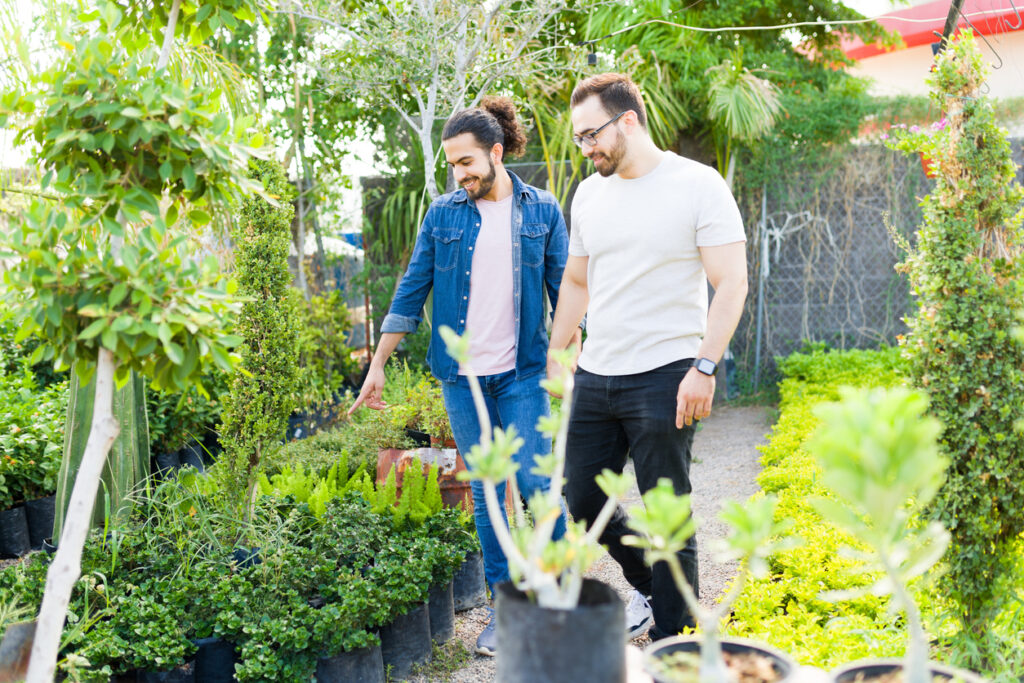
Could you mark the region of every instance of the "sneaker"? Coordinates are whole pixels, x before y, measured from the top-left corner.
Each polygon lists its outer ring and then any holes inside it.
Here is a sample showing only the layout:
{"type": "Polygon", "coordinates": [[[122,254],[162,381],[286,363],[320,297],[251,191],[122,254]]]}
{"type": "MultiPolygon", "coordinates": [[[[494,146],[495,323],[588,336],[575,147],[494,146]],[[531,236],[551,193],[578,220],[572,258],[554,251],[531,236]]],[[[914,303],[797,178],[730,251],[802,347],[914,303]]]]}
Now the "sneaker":
{"type": "Polygon", "coordinates": [[[496,622],[495,613],[492,608],[488,608],[489,620],[487,625],[477,638],[475,648],[475,652],[482,655],[491,657],[495,656],[497,645],[496,622]]]}
{"type": "Polygon", "coordinates": [[[650,628],[653,623],[653,613],[647,597],[643,596],[639,591],[633,590],[630,595],[630,599],[625,610],[626,620],[626,630],[628,639],[632,639],[642,635],[650,628]]]}

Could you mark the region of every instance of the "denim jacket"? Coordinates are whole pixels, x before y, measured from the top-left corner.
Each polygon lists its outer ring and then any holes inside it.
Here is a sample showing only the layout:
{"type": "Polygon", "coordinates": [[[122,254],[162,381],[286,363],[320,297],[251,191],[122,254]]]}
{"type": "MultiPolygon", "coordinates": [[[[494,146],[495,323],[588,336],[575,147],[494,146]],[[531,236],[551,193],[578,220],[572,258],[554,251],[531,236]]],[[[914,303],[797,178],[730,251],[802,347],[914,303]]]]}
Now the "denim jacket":
{"type": "MultiPolygon", "coordinates": [[[[429,208],[420,229],[409,265],[400,283],[390,309],[381,326],[381,333],[412,333],[422,320],[422,311],[429,292],[433,288],[432,327],[428,361],[433,374],[442,381],[453,382],[457,379],[459,364],[448,355],[438,331],[443,324],[463,335],[469,300],[473,249],[480,229],[481,217],[475,203],[463,188],[437,198],[429,208]]],[[[544,293],[545,287],[553,310],[567,256],[568,235],[560,206],[551,194],[523,183],[515,174],[508,172],[513,182],[512,235],[516,365],[516,379],[540,373],[545,369],[548,340],[545,318],[544,293]]]]}

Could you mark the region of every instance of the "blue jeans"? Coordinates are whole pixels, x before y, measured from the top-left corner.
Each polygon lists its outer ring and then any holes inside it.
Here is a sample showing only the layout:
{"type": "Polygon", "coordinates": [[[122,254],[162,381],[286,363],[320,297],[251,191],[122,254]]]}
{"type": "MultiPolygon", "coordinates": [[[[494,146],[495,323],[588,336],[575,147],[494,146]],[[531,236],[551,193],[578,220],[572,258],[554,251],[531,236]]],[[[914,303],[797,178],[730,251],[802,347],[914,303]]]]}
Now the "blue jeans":
{"type": "MultiPolygon", "coordinates": [[[[516,475],[516,483],[522,496],[527,500],[537,491],[549,491],[551,479],[532,473],[535,454],[545,455],[551,452],[551,439],[535,430],[538,419],[550,414],[550,404],[547,392],[538,385],[544,374],[537,374],[517,380],[514,369],[500,374],[481,377],[479,379],[492,426],[507,429],[513,425],[525,442],[513,459],[520,465],[516,475]]],[[[467,378],[459,374],[455,382],[441,382],[445,404],[458,448],[461,453],[469,453],[472,447],[480,443],[481,429],[467,378]]],[[[493,585],[510,580],[507,560],[498,542],[488,514],[482,482],[475,480],[471,484],[474,506],[474,519],[481,546],[487,583],[493,594],[493,585]]],[[[553,537],[558,540],[564,535],[566,526],[565,503],[561,515],[556,524],[553,537]]],[[[501,483],[497,488],[501,517],[508,523],[505,511],[505,484],[501,483]]]]}

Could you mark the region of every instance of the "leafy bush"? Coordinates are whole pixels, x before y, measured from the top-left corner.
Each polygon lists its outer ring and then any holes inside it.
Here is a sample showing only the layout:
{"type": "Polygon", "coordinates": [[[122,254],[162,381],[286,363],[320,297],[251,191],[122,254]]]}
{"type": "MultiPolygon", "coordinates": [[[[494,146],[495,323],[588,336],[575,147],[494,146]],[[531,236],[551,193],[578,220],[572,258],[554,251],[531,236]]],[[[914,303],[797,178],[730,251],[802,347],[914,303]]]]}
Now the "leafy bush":
{"type": "MultiPolygon", "coordinates": [[[[1024,342],[1012,335],[1017,308],[1024,297],[1024,188],[1015,180],[1016,168],[1005,129],[997,127],[992,105],[979,91],[986,77],[985,60],[969,32],[940,54],[930,79],[933,101],[947,113],[935,131],[915,131],[899,136],[893,147],[929,156],[938,175],[933,192],[923,199],[924,222],[919,229],[917,246],[904,264],[911,277],[920,307],[905,341],[914,383],[928,394],[933,414],[943,423],[942,446],[953,461],[947,481],[933,507],[933,515],[948,527],[952,535],[946,591],[958,601],[958,615],[972,651],[987,639],[993,618],[1016,597],[1014,591],[1006,591],[1002,583],[1013,580],[1018,570],[1021,535],[1024,531],[1024,493],[1019,474],[1024,434],[1014,429],[1024,398],[1024,342]]],[[[985,655],[969,658],[972,666],[984,665],[985,655]]]]}
{"type": "Polygon", "coordinates": [[[15,341],[16,327],[6,318],[0,320],[0,394],[4,400],[0,408],[0,510],[24,500],[29,500],[54,493],[60,465],[64,425],[68,398],[67,373],[55,373],[49,364],[30,365],[29,359],[39,344],[33,337],[21,342],[15,341]]]}
{"type": "Polygon", "coordinates": [[[228,375],[218,371],[211,374],[205,385],[206,397],[193,387],[181,392],[174,393],[146,390],[146,406],[150,440],[151,454],[170,453],[179,450],[193,441],[203,441],[208,432],[215,430],[221,419],[223,403],[219,398],[228,395],[228,375]]]}
{"type": "Polygon", "coordinates": [[[794,354],[778,361],[782,372],[780,415],[767,444],[762,448],[764,469],[758,480],[765,493],[778,496],[777,519],[793,520],[792,533],[811,540],[799,548],[775,555],[771,560],[771,573],[767,578],[751,582],[733,608],[733,618],[725,630],[728,635],[750,637],[767,642],[789,653],[801,662],[826,668],[867,656],[895,656],[903,653],[904,641],[888,609],[888,601],[869,595],[837,605],[822,598],[821,593],[871,585],[874,577],[856,573],[856,564],[838,551],[845,546],[858,546],[852,537],[826,522],[814,509],[809,500],[826,495],[819,468],[804,446],[819,422],[812,412],[815,404],[839,399],[839,386],[871,387],[900,385],[903,365],[898,348],[875,351],[828,352],[817,349],[808,354],[794,354]]]}
{"type": "Polygon", "coordinates": [[[268,476],[278,473],[285,467],[303,467],[308,470],[323,474],[343,456],[352,471],[363,465],[370,472],[376,472],[378,448],[367,433],[367,428],[363,424],[350,421],[328,431],[319,432],[307,438],[288,442],[282,447],[267,455],[262,461],[261,469],[268,476]]]}
{"type": "Polygon", "coordinates": [[[250,166],[250,175],[263,183],[268,194],[278,198],[277,207],[257,195],[249,198],[241,205],[237,232],[236,274],[240,293],[250,299],[243,305],[237,332],[243,339],[241,350],[243,372],[234,377],[220,432],[224,450],[215,470],[223,483],[220,492],[228,497],[237,512],[245,510],[255,483],[260,459],[281,441],[287,420],[294,407],[297,370],[295,354],[297,331],[292,309],[287,305],[290,276],[287,263],[293,209],[288,202],[294,195],[294,188],[288,183],[284,170],[278,162],[253,161],[250,166]]]}
{"type": "Polygon", "coordinates": [[[68,396],[67,380],[58,381],[47,386],[40,386],[39,379],[23,360],[15,364],[11,373],[0,373],[0,394],[4,399],[0,409],[0,509],[5,509],[16,503],[51,494],[55,491],[62,453],[62,443],[68,396]]]}
{"type": "Polygon", "coordinates": [[[298,290],[293,288],[289,291],[291,298],[290,302],[298,323],[298,350],[299,378],[297,383],[303,403],[329,402],[334,400],[360,366],[351,356],[352,349],[345,343],[352,326],[350,313],[337,289],[325,294],[312,295],[307,302],[298,290]]]}

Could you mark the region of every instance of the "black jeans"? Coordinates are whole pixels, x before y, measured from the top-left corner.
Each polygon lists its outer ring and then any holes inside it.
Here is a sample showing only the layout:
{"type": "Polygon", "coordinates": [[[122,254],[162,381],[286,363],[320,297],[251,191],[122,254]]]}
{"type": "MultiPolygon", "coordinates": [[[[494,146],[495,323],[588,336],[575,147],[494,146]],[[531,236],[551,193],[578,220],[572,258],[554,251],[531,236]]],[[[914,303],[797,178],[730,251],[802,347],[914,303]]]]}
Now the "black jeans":
{"type": "MultiPolygon", "coordinates": [[[[684,359],[644,373],[620,376],[604,376],[577,369],[567,444],[566,467],[567,476],[566,497],[573,519],[592,524],[607,498],[593,479],[605,468],[621,473],[628,457],[632,457],[640,493],[653,488],[661,477],[670,478],[677,494],[691,494],[689,474],[694,426],[675,428],[677,388],[694,360],[684,359]]],[[[656,563],[653,570],[646,565],[642,549],[622,545],[621,538],[635,533],[628,526],[628,517],[620,505],[599,540],[619,564],[627,581],[644,595],[650,595],[655,623],[651,630],[652,640],[675,635],[685,626],[694,626],[694,622],[665,562],[656,563]]],[[[698,571],[696,538],[692,537],[678,556],[685,575],[698,596],[698,571]]]]}

